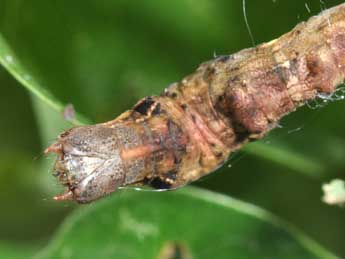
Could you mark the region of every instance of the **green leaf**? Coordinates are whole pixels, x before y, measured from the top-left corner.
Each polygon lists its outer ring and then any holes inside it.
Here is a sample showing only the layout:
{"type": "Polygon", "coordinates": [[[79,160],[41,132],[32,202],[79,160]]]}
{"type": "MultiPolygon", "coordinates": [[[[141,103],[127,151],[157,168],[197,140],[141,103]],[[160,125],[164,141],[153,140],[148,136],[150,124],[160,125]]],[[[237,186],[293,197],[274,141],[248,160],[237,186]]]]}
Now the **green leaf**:
{"type": "Polygon", "coordinates": [[[126,189],[117,194],[95,203],[79,209],[66,220],[53,240],[36,258],[144,258],[151,259],[156,257],[169,246],[178,247],[183,258],[196,258],[201,259],[216,258],[267,258],[338,258],[323,248],[299,231],[267,212],[255,206],[218,194],[190,187],[171,192],[151,192],[130,190],[126,189]]]}
{"type": "Polygon", "coordinates": [[[14,245],[1,242],[0,245],[0,259],[9,259],[7,258],[16,259],[26,259],[31,257],[37,250],[36,246],[30,247],[32,246],[24,245],[14,245]]]}
{"type": "Polygon", "coordinates": [[[277,163],[295,171],[305,174],[311,177],[319,177],[325,172],[325,168],[322,164],[307,157],[303,154],[298,152],[299,151],[290,150],[286,147],[279,147],[278,145],[266,144],[262,142],[252,143],[245,146],[243,150],[248,153],[277,163]]]}
{"type": "MultiPolygon", "coordinates": [[[[15,54],[15,53],[10,47],[7,43],[4,37],[0,33],[0,64],[17,80],[31,93],[39,99],[58,112],[62,113],[64,109],[65,105],[60,102],[45,88],[41,86],[37,79],[33,76],[28,67],[23,67],[19,58],[15,54]]],[[[75,124],[82,124],[88,122],[83,116],[77,114],[76,118],[72,122],[75,124]]]]}

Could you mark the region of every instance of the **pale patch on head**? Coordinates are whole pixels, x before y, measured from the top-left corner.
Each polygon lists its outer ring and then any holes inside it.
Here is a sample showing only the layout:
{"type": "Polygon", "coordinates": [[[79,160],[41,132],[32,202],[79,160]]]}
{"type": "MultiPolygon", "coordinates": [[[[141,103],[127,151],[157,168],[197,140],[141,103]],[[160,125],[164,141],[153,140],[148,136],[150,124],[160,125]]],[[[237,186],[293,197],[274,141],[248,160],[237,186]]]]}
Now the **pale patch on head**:
{"type": "Polygon", "coordinates": [[[117,187],[122,185],[125,181],[127,171],[121,158],[120,151],[124,148],[128,148],[136,145],[140,142],[135,131],[124,126],[120,126],[112,128],[106,127],[102,125],[86,126],[71,129],[61,134],[56,143],[47,148],[46,153],[55,152],[58,156],[54,167],[55,171],[54,174],[63,185],[67,186],[68,190],[62,195],[56,196],[55,200],[60,200],[73,199],[81,203],[91,202],[104,196],[116,190],[117,187]]]}

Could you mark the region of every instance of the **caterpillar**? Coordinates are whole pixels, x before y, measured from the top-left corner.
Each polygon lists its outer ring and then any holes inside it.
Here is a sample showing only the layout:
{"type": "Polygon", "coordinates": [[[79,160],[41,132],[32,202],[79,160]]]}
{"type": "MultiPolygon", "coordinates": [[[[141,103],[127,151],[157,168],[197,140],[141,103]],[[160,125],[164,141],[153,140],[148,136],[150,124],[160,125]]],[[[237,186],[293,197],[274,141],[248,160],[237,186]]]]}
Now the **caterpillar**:
{"type": "Polygon", "coordinates": [[[166,88],[161,95],[147,97],[139,101],[132,109],[125,112],[115,119],[104,123],[71,128],[59,135],[56,141],[46,149],[45,153],[56,153],[57,157],[54,167],[54,174],[60,183],[66,186],[66,192],[53,198],[58,201],[65,200],[74,200],[79,203],[88,203],[105,196],[124,186],[150,186],[157,189],[174,189],[195,181],[219,168],[228,158],[230,154],[249,142],[261,139],[271,130],[277,126],[280,119],[320,95],[328,95],[336,91],[336,87],[343,82],[345,73],[345,4],[341,4],[317,15],[299,24],[289,32],[274,40],[233,54],[217,57],[200,65],[195,72],[166,88]]]}

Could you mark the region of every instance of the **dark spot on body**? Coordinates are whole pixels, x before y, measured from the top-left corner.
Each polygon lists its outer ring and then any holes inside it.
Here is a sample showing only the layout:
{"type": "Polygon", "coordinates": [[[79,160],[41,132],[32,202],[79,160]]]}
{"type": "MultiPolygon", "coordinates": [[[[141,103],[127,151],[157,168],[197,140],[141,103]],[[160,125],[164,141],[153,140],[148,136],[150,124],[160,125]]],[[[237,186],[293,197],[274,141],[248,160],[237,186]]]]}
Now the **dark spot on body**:
{"type": "Polygon", "coordinates": [[[155,102],[152,98],[153,97],[147,97],[139,102],[133,109],[135,111],[143,115],[148,115],[148,110],[149,112],[150,108],[155,102]]]}
{"type": "Polygon", "coordinates": [[[230,58],[230,55],[224,55],[217,57],[216,61],[217,60],[219,62],[223,63],[227,62],[230,58]]]}
{"type": "Polygon", "coordinates": [[[186,110],[187,109],[187,105],[185,104],[181,104],[180,107],[184,110],[186,110]]]}
{"type": "Polygon", "coordinates": [[[235,131],[235,142],[237,143],[241,143],[247,139],[248,139],[248,138],[250,134],[249,132],[243,129],[239,129],[235,131]]]}
{"type": "Polygon", "coordinates": [[[208,67],[207,69],[207,73],[209,76],[213,75],[216,71],[217,70],[213,67],[208,67]]]}
{"type": "Polygon", "coordinates": [[[224,96],[223,95],[219,95],[221,96],[218,96],[218,102],[222,102],[224,100],[224,96]]]}
{"type": "Polygon", "coordinates": [[[62,138],[67,137],[70,133],[72,129],[68,129],[70,130],[66,130],[65,132],[61,133],[59,137],[62,138]]]}
{"type": "Polygon", "coordinates": [[[148,179],[146,180],[146,184],[150,186],[155,189],[169,189],[171,188],[171,184],[168,183],[164,181],[160,178],[159,177],[155,177],[152,179],[148,179]]]}
{"type": "Polygon", "coordinates": [[[174,99],[177,97],[177,93],[174,92],[170,94],[170,97],[174,99]]]}
{"type": "Polygon", "coordinates": [[[218,159],[219,158],[223,157],[223,153],[221,152],[216,152],[215,155],[218,159]]]}

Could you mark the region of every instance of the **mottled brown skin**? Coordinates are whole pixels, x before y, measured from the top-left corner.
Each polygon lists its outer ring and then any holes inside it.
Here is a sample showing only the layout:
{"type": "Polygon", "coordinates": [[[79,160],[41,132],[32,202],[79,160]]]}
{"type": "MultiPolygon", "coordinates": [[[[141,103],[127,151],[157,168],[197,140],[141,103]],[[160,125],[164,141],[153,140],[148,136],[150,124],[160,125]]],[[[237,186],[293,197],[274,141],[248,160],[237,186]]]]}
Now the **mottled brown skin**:
{"type": "Polygon", "coordinates": [[[158,189],[171,189],[185,185],[215,170],[225,162],[230,154],[247,143],[261,138],[274,128],[282,117],[321,94],[331,94],[344,79],[345,67],[345,3],[319,14],[296,26],[292,31],[273,41],[201,64],[196,71],[179,82],[171,85],[159,96],[147,97],[138,102],[133,108],[112,121],[92,126],[73,128],[60,135],[56,142],[45,151],[58,153],[58,158],[55,167],[55,175],[68,189],[65,194],[55,197],[56,200],[73,199],[81,203],[91,202],[116,190],[118,186],[139,185],[149,185],[158,189]]]}

